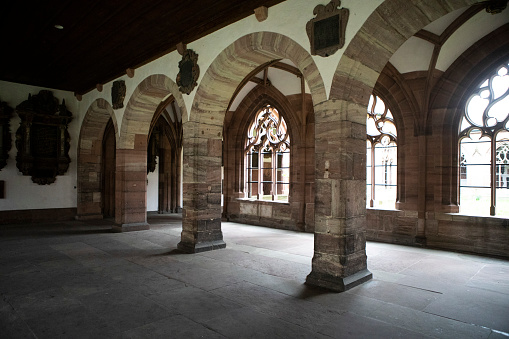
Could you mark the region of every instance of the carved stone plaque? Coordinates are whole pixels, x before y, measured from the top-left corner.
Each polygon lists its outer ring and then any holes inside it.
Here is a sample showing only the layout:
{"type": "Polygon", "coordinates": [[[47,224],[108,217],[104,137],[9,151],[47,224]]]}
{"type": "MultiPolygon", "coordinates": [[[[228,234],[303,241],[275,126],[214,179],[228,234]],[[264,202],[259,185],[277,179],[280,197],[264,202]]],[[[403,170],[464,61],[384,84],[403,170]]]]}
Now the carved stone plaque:
{"type": "Polygon", "coordinates": [[[15,163],[22,174],[31,176],[33,182],[41,185],[50,184],[56,180],[56,176],[65,174],[69,166],[70,158],[68,154],[70,147],[70,137],[67,128],[69,123],[72,119],[72,113],[67,110],[64,101],[59,105],[57,100],[50,91],[43,90],[33,96],[29,95],[28,99],[16,107],[16,111],[21,120],[20,125],[16,133],[16,145],[18,152],[15,163]]]}
{"type": "Polygon", "coordinates": [[[311,55],[319,55],[324,57],[328,57],[344,46],[345,40],[345,33],[349,15],[349,10],[344,8],[340,10],[341,0],[332,0],[327,6],[321,5],[316,6],[313,12],[316,16],[316,18],[312,19],[307,23],[306,28],[307,33],[310,40],[311,50],[311,55]]]}
{"type": "Polygon", "coordinates": [[[190,94],[196,85],[199,77],[200,72],[198,64],[197,65],[198,55],[192,50],[186,49],[183,54],[182,59],[179,63],[179,72],[176,79],[176,83],[179,87],[180,92],[187,94],[190,94]]]}
{"type": "Polygon", "coordinates": [[[122,108],[124,107],[123,102],[125,98],[126,92],[126,88],[125,81],[123,80],[120,80],[113,82],[112,91],[112,105],[113,109],[117,109],[122,108]]]}
{"type": "Polygon", "coordinates": [[[11,148],[12,144],[11,136],[10,131],[10,120],[12,115],[13,109],[4,102],[0,102],[0,170],[7,165],[8,154],[11,148]]]}

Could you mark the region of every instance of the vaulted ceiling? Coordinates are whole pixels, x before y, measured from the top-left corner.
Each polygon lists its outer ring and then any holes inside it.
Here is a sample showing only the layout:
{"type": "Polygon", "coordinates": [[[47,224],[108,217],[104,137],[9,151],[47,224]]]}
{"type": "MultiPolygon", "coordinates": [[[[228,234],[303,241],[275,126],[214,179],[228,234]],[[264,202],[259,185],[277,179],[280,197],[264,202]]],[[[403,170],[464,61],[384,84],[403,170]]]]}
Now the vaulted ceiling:
{"type": "Polygon", "coordinates": [[[70,91],[82,94],[96,87],[96,85],[108,82],[124,74],[128,68],[136,68],[176,49],[176,45],[180,42],[187,44],[227,25],[253,14],[255,9],[261,6],[270,7],[285,0],[192,0],[182,1],[160,0],[81,0],[49,0],[28,2],[24,1],[5,1],[0,6],[0,26],[3,33],[2,48],[0,55],[0,80],[70,91]]]}

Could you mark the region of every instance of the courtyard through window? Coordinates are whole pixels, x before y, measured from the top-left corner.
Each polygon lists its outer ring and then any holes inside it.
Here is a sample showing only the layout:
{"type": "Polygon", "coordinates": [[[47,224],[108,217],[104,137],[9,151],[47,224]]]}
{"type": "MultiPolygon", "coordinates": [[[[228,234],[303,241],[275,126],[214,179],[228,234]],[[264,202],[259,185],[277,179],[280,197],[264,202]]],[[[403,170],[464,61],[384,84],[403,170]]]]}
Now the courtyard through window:
{"type": "Polygon", "coordinates": [[[459,180],[460,192],[460,213],[475,215],[486,215],[509,216],[509,63],[506,62],[495,69],[490,76],[481,83],[471,95],[468,100],[461,121],[459,131],[460,176],[459,180]]]}
{"type": "Polygon", "coordinates": [[[371,95],[368,107],[366,124],[367,134],[366,170],[367,194],[367,206],[382,209],[394,209],[395,207],[397,192],[397,131],[391,111],[380,97],[371,95]]]}
{"type": "Polygon", "coordinates": [[[287,128],[287,124],[276,108],[268,105],[260,110],[256,115],[247,132],[245,151],[246,189],[247,198],[271,201],[277,201],[284,202],[288,201],[289,194],[290,160],[290,138],[287,128]]]}

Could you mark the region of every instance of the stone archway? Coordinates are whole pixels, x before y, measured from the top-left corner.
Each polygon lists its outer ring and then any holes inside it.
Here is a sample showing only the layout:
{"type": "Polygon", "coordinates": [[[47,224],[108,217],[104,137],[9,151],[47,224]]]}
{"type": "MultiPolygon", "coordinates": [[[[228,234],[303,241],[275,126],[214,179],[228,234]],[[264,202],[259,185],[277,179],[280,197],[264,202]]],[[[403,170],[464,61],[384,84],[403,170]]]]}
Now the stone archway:
{"type": "Polygon", "coordinates": [[[181,93],[178,90],[178,86],[167,76],[160,74],[148,76],[139,84],[131,96],[126,106],[117,143],[116,160],[116,184],[115,231],[121,232],[148,229],[146,218],[146,199],[147,155],[148,137],[153,116],[162,100],[170,94],[174,96],[183,116],[188,116],[181,93]]]}
{"type": "Polygon", "coordinates": [[[78,152],[77,191],[78,196],[77,211],[77,218],[81,220],[90,219],[102,219],[101,198],[101,192],[102,186],[101,182],[102,150],[102,144],[105,128],[110,118],[112,119],[115,131],[117,131],[117,124],[112,107],[105,99],[96,99],[90,106],[84,118],[80,131],[78,152]]]}
{"type": "Polygon", "coordinates": [[[366,108],[375,83],[388,60],[403,43],[426,25],[452,11],[479,2],[474,0],[435,0],[416,2],[410,2],[403,0],[385,0],[369,17],[348,45],[335,71],[329,101],[315,106],[315,165],[317,169],[316,186],[315,239],[315,249],[312,272],[307,279],[307,283],[339,291],[348,289],[371,278],[371,274],[367,269],[365,230],[366,217],[365,198],[365,130],[366,108]]]}
{"type": "Polygon", "coordinates": [[[271,32],[256,32],[240,38],[220,53],[207,70],[197,90],[188,121],[184,123],[184,192],[183,229],[179,249],[188,252],[200,252],[225,247],[221,230],[221,165],[223,122],[228,105],[237,87],[247,75],[259,66],[277,59],[290,59],[302,73],[310,89],[314,105],[327,101],[322,78],[310,54],[296,42],[285,36],[271,32]]]}

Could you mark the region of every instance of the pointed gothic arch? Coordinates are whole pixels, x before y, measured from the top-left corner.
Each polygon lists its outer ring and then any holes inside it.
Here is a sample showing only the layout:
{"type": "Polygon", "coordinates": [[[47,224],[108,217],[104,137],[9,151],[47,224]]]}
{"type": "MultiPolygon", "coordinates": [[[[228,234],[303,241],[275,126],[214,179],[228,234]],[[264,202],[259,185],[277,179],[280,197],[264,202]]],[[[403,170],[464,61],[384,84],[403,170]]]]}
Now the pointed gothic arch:
{"type": "Polygon", "coordinates": [[[184,206],[182,239],[179,245],[180,249],[187,252],[204,251],[224,247],[221,229],[221,166],[223,122],[230,100],[238,86],[248,74],[259,66],[272,60],[283,59],[290,59],[302,73],[310,89],[314,105],[326,101],[325,88],[320,74],[310,54],[300,45],[286,36],[271,32],[256,32],[240,38],[225,49],[216,57],[205,73],[196,92],[189,119],[184,125],[184,206]]]}
{"type": "Polygon", "coordinates": [[[187,117],[187,112],[182,95],[178,90],[176,83],[165,75],[155,74],[147,77],[138,85],[129,99],[124,113],[117,144],[116,159],[116,190],[115,231],[121,232],[134,230],[147,229],[148,225],[146,221],[147,161],[147,151],[149,135],[152,120],[160,104],[166,97],[173,95],[182,115],[187,117]]]}
{"type": "Polygon", "coordinates": [[[78,199],[77,200],[77,218],[82,219],[99,219],[103,218],[101,204],[101,192],[102,186],[101,182],[102,172],[102,145],[105,129],[109,120],[112,119],[116,135],[118,130],[115,116],[111,104],[103,99],[96,99],[90,106],[86,113],[81,127],[78,146],[78,165],[77,188],[78,199]]]}

